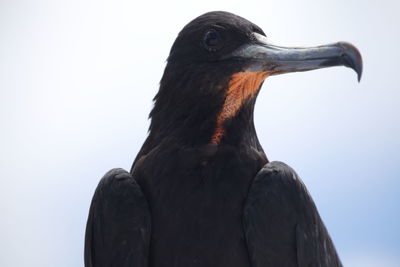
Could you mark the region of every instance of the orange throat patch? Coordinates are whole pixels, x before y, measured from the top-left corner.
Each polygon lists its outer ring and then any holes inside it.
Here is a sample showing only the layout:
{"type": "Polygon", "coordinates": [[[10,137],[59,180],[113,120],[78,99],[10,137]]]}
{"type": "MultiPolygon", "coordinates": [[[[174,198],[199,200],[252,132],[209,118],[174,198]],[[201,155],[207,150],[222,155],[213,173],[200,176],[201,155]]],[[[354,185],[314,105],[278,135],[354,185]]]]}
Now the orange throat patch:
{"type": "Polygon", "coordinates": [[[226,120],[230,118],[234,117],[246,100],[255,94],[259,88],[262,82],[269,76],[270,72],[239,72],[232,75],[230,79],[226,96],[221,112],[217,115],[216,128],[213,135],[211,139],[211,143],[215,144],[219,144],[225,132],[223,125],[226,120]]]}

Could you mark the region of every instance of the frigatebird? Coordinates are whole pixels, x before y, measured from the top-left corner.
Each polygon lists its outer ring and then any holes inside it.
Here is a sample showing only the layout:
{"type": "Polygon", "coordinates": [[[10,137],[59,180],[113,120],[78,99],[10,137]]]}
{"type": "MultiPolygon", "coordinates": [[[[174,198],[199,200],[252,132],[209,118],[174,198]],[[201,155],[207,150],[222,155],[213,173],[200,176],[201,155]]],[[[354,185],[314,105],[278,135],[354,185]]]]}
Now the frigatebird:
{"type": "Polygon", "coordinates": [[[292,168],[281,162],[269,162],[258,140],[253,121],[253,112],[256,98],[264,80],[269,76],[292,72],[305,71],[334,66],[346,66],[356,71],[360,80],[362,69],[362,61],[359,51],[351,44],[343,42],[308,48],[289,48],[271,44],[262,29],[242,17],[226,12],[209,12],[198,17],[185,26],[173,43],[150,116],[151,121],[148,135],[129,172],[122,169],[112,169],[102,178],[94,194],[89,213],[85,241],[85,267],[113,266],[122,267],[243,267],[342,266],[337,252],[312,199],[305,186],[292,168]]]}

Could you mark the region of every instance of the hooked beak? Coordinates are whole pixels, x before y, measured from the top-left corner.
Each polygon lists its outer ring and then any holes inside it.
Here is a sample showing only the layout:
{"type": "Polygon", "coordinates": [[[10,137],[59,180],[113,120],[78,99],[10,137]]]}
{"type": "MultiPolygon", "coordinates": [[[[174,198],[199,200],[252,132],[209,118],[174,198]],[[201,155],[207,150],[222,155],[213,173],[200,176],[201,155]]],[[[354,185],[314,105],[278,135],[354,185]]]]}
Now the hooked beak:
{"type": "Polygon", "coordinates": [[[336,66],[345,66],[353,69],[358,74],[358,81],[360,81],[362,73],[362,60],[361,55],[357,48],[351,44],[346,42],[342,42],[314,47],[305,48],[295,47],[296,48],[278,46],[268,43],[265,36],[257,33],[253,33],[255,41],[251,44],[245,45],[234,51],[230,56],[248,62],[244,70],[246,72],[254,72],[263,71],[268,72],[272,75],[293,72],[305,71],[336,66]]]}

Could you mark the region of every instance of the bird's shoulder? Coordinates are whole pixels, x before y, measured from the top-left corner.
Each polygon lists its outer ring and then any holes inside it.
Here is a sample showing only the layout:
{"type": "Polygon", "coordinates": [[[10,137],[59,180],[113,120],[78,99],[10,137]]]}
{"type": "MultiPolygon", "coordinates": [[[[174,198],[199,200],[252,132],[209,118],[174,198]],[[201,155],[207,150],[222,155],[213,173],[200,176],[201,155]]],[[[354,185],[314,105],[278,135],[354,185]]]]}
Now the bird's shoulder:
{"type": "Polygon", "coordinates": [[[244,208],[243,224],[250,257],[255,266],[342,266],[333,244],[308,190],[296,172],[289,166],[282,162],[270,162],[263,167],[256,176],[250,188],[244,208]]]}
{"type": "Polygon", "coordinates": [[[258,173],[254,179],[250,192],[248,202],[256,201],[258,199],[267,197],[266,195],[282,200],[293,201],[291,204],[296,204],[300,198],[310,200],[310,195],[301,179],[295,171],[295,170],[285,163],[278,161],[274,161],[266,164],[258,173]]]}
{"type": "Polygon", "coordinates": [[[100,181],[97,187],[92,200],[87,223],[85,239],[85,266],[147,266],[150,237],[150,212],[148,203],[139,185],[129,172],[119,168],[115,168],[106,173],[100,181]]]}

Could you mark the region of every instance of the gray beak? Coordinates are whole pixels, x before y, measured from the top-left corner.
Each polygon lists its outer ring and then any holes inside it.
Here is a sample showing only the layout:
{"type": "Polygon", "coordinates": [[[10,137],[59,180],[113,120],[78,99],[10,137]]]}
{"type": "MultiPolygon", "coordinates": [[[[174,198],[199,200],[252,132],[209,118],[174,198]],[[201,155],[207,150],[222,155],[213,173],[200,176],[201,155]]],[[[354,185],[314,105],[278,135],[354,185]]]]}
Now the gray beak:
{"type": "Polygon", "coordinates": [[[273,75],[291,72],[305,71],[336,66],[345,66],[353,69],[358,74],[358,81],[360,81],[363,67],[361,54],[356,47],[351,44],[346,42],[342,42],[314,47],[305,48],[295,47],[284,47],[273,45],[267,42],[267,38],[260,34],[253,32],[254,42],[240,47],[231,54],[230,57],[245,61],[244,71],[254,72],[261,71],[269,72],[273,75]]]}

